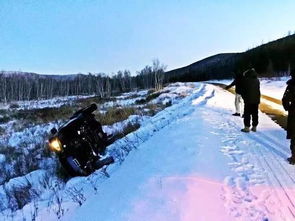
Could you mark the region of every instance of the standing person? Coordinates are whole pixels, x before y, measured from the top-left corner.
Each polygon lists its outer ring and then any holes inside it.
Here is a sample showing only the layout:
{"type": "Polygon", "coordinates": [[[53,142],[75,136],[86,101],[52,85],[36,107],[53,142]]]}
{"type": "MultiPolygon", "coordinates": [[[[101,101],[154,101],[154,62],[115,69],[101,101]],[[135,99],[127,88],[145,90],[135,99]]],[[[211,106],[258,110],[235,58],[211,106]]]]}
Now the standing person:
{"type": "Polygon", "coordinates": [[[260,84],[259,80],[257,76],[257,73],[254,68],[251,68],[244,72],[244,77],[242,81],[241,94],[244,101],[244,128],[240,131],[245,132],[250,132],[250,126],[251,116],[252,118],[252,126],[251,130],[256,133],[258,122],[258,111],[260,100],[260,84]]]}
{"type": "Polygon", "coordinates": [[[231,115],[236,116],[242,116],[242,114],[241,112],[243,108],[243,100],[241,94],[242,81],[243,77],[242,73],[238,72],[237,72],[233,81],[231,84],[225,87],[227,89],[232,88],[230,87],[235,86],[235,93],[236,91],[235,98],[235,106],[236,112],[233,114],[231,115]]]}
{"type": "Polygon", "coordinates": [[[291,139],[290,145],[291,155],[292,156],[287,159],[288,160],[290,164],[295,164],[295,68],[293,68],[290,73],[291,77],[291,79],[287,81],[287,87],[283,96],[282,101],[283,106],[286,111],[288,111],[287,128],[287,139],[291,139]]]}

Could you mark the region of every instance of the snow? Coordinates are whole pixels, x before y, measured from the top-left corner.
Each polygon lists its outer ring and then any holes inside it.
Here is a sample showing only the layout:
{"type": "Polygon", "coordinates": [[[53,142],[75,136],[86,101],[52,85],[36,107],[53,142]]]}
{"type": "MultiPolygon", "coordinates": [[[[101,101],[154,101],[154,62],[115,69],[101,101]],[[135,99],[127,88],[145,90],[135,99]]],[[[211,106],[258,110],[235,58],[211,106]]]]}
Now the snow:
{"type": "Polygon", "coordinates": [[[126,120],[119,122],[115,123],[112,125],[107,125],[103,126],[103,131],[108,134],[114,134],[119,132],[119,133],[123,131],[123,130],[127,125],[131,123],[133,125],[137,123],[139,123],[141,125],[145,123],[150,117],[147,116],[131,115],[126,120]]]}
{"type": "MultiPolygon", "coordinates": [[[[286,86],[286,82],[291,78],[289,77],[279,77],[277,78],[260,78],[260,82],[261,94],[266,95],[270,97],[272,97],[276,99],[281,100],[282,98],[287,85],[286,86]]],[[[228,79],[224,80],[213,80],[207,82],[209,83],[218,83],[228,85],[234,80],[232,79],[228,79]]]]}
{"type": "Polygon", "coordinates": [[[33,100],[21,101],[17,101],[9,103],[0,103],[1,110],[2,109],[9,109],[11,104],[15,104],[19,107],[15,108],[15,109],[19,110],[26,109],[40,109],[49,107],[53,108],[54,107],[60,107],[66,104],[70,104],[79,99],[84,99],[96,96],[94,95],[76,95],[78,96],[74,96],[56,97],[51,99],[33,100]]]}
{"type": "Polygon", "coordinates": [[[165,105],[171,102],[171,104],[174,104],[178,102],[178,100],[184,97],[185,97],[193,91],[195,85],[191,83],[182,84],[180,83],[173,83],[166,87],[160,95],[160,96],[150,102],[153,103],[161,103],[165,105]]]}
{"type": "Polygon", "coordinates": [[[149,90],[143,90],[139,91],[135,91],[133,92],[123,93],[122,95],[115,97],[114,96],[115,101],[110,101],[105,103],[100,107],[103,108],[107,108],[119,106],[128,106],[133,105],[137,102],[136,101],[143,99],[147,95],[148,91],[149,90]]]}
{"type": "MultiPolygon", "coordinates": [[[[178,100],[184,97],[185,97],[192,92],[194,85],[195,84],[189,83],[173,83],[164,88],[160,91],[160,96],[150,101],[149,103],[154,104],[163,104],[165,105],[169,103],[173,104],[178,102],[178,100]]],[[[141,91],[125,93],[124,93],[120,96],[116,97],[116,100],[107,102],[102,105],[101,106],[102,109],[113,107],[124,106],[129,106],[134,105],[137,103],[135,102],[143,99],[147,96],[148,92],[147,90],[143,90],[141,91]]],[[[141,107],[143,105],[136,105],[137,106],[141,107]]]]}
{"type": "Polygon", "coordinates": [[[32,144],[33,145],[37,143],[42,143],[45,135],[54,127],[57,125],[53,123],[47,123],[49,124],[44,124],[38,125],[31,127],[19,132],[12,132],[12,135],[11,133],[9,137],[8,133],[6,136],[8,136],[8,142],[6,141],[8,145],[12,147],[16,147],[18,148],[22,143],[26,143],[28,148],[30,149],[30,145],[28,144],[32,144]]]}
{"type": "Polygon", "coordinates": [[[26,182],[26,181],[31,183],[34,186],[39,186],[40,179],[44,176],[45,172],[44,170],[36,170],[22,177],[17,177],[12,179],[8,182],[6,183],[6,187],[11,188],[9,187],[14,187],[21,186],[27,183],[26,182]]]}
{"type": "Polygon", "coordinates": [[[111,101],[107,102],[102,105],[101,104],[101,108],[107,108],[121,106],[129,106],[133,104],[135,104],[136,101],[142,99],[140,98],[128,98],[124,99],[119,99],[115,101],[111,101]]]}
{"type": "Polygon", "coordinates": [[[281,100],[282,98],[287,85],[286,86],[286,82],[291,78],[287,77],[281,77],[283,78],[269,79],[260,79],[262,95],[263,94],[264,94],[277,99],[281,100]]]}
{"type": "Polygon", "coordinates": [[[131,97],[136,96],[141,97],[147,95],[148,91],[149,90],[141,90],[139,91],[135,91],[123,93],[123,94],[114,98],[119,99],[127,99],[131,97]]]}
{"type": "Polygon", "coordinates": [[[294,195],[294,168],[284,160],[289,155],[288,142],[285,138],[285,132],[268,117],[260,112],[260,124],[257,133],[244,134],[239,131],[243,127],[242,118],[231,117],[233,109],[229,104],[234,102],[234,95],[213,86],[207,85],[191,96],[191,102],[182,103],[182,108],[178,107],[179,116],[168,125],[155,133],[146,141],[139,146],[136,151],[131,151],[119,169],[111,171],[111,177],[100,184],[99,194],[90,196],[84,204],[63,217],[63,220],[193,220],[294,220],[293,213],[295,209],[293,205],[294,195]],[[184,109],[186,114],[181,114],[184,109]]]}
{"type": "MultiPolygon", "coordinates": [[[[234,95],[216,86],[204,83],[179,83],[171,85],[164,89],[168,93],[163,93],[157,98],[157,102],[162,102],[166,99],[172,99],[173,105],[165,109],[152,117],[147,117],[142,119],[135,115],[130,117],[125,121],[103,128],[110,131],[119,129],[126,123],[141,120],[141,126],[138,130],[115,142],[108,148],[108,155],[115,156],[116,162],[103,170],[99,170],[88,177],[76,177],[67,182],[65,187],[52,191],[56,193],[50,203],[45,195],[42,202],[38,202],[38,215],[37,220],[57,220],[59,215],[61,220],[95,220],[114,221],[118,220],[143,221],[153,220],[158,221],[224,220],[253,221],[272,220],[276,221],[287,220],[295,220],[295,173],[294,166],[288,164],[286,160],[290,153],[289,146],[289,141],[285,139],[286,133],[266,115],[260,112],[258,132],[246,134],[239,131],[243,126],[243,118],[231,116],[234,111],[234,95]],[[80,191],[81,206],[70,197],[69,193],[74,187],[80,191]],[[63,199],[61,206],[63,213],[59,213],[58,196],[63,199]],[[183,94],[183,98],[175,97],[175,94],[179,95],[183,94]]],[[[35,207],[31,202],[15,214],[14,220],[23,220],[23,215],[29,219],[35,207]]],[[[271,91],[284,91],[282,83],[275,83],[271,91]]],[[[261,80],[262,88],[270,88],[271,83],[261,80]]],[[[44,175],[42,171],[36,173],[36,177],[44,175]]],[[[16,136],[13,140],[15,145],[19,142],[16,136]]],[[[34,132],[29,132],[27,136],[34,136],[34,132]]]]}
{"type": "MultiPolygon", "coordinates": [[[[280,77],[276,78],[261,78],[260,81],[260,86],[261,94],[275,99],[279,102],[280,102],[282,98],[287,85],[286,86],[286,82],[291,78],[287,77],[280,77]]],[[[261,101],[262,102],[270,106],[274,109],[278,110],[281,114],[286,116],[287,114],[287,110],[286,112],[281,104],[279,104],[275,103],[263,97],[262,96],[261,101]]],[[[233,80],[225,79],[227,80],[222,80],[208,81],[208,83],[218,83],[226,85],[229,85],[233,80]]]]}
{"type": "Polygon", "coordinates": [[[0,154],[0,163],[4,163],[6,159],[5,155],[4,154],[0,154]]]}

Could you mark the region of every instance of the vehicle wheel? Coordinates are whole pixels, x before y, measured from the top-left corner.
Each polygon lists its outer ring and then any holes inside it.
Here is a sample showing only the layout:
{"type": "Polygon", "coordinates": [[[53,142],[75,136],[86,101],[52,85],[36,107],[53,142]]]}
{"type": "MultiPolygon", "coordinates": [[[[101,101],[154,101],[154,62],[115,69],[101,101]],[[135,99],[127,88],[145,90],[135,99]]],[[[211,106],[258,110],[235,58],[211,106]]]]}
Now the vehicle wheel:
{"type": "Polygon", "coordinates": [[[83,170],[78,166],[74,163],[73,158],[74,157],[70,156],[65,158],[61,157],[59,159],[61,164],[66,171],[70,176],[84,176],[89,174],[87,172],[83,170]]]}

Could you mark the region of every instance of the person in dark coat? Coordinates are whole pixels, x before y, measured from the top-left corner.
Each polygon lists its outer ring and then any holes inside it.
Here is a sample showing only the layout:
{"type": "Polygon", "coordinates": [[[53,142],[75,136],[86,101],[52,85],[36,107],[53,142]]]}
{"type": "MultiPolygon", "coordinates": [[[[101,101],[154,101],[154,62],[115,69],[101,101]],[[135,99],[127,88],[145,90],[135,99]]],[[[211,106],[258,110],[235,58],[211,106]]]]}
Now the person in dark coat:
{"type": "Polygon", "coordinates": [[[236,116],[242,116],[242,114],[241,112],[243,108],[243,100],[241,94],[241,90],[242,84],[243,74],[239,72],[237,72],[233,81],[230,85],[229,85],[224,88],[228,89],[234,86],[235,86],[235,93],[236,91],[235,98],[235,106],[236,112],[233,114],[231,115],[236,116]]]}
{"type": "Polygon", "coordinates": [[[288,160],[291,164],[295,164],[295,68],[293,68],[290,74],[292,78],[291,79],[287,81],[287,86],[282,99],[282,103],[285,110],[288,111],[287,126],[287,139],[291,139],[290,143],[291,157],[288,158],[288,160]]]}
{"type": "Polygon", "coordinates": [[[244,128],[240,131],[245,132],[250,132],[250,123],[252,117],[252,126],[251,130],[256,133],[258,122],[258,111],[260,100],[260,83],[258,78],[257,73],[254,68],[251,68],[244,72],[244,77],[242,81],[241,94],[244,101],[244,128]]]}

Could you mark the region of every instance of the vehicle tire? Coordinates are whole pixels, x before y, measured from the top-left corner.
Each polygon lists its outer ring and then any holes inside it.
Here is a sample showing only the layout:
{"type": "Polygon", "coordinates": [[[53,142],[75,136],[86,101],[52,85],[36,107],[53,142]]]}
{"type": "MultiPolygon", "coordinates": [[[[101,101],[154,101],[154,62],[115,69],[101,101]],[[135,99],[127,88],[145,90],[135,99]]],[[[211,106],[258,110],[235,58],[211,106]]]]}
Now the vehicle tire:
{"type": "Polygon", "coordinates": [[[60,157],[59,159],[62,166],[70,176],[85,176],[89,174],[76,165],[73,161],[74,158],[71,156],[67,156],[69,157],[60,157]]]}
{"type": "Polygon", "coordinates": [[[95,164],[95,169],[99,169],[106,165],[110,165],[110,164],[114,163],[114,158],[112,157],[108,157],[101,160],[98,160],[95,164]]]}

